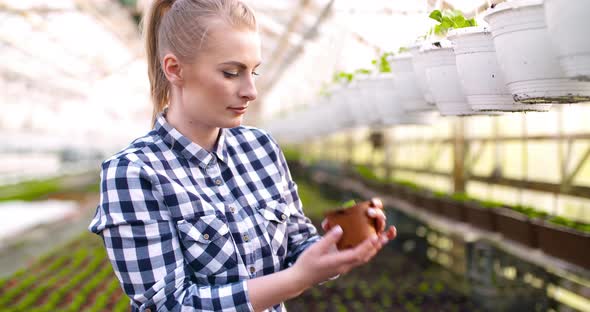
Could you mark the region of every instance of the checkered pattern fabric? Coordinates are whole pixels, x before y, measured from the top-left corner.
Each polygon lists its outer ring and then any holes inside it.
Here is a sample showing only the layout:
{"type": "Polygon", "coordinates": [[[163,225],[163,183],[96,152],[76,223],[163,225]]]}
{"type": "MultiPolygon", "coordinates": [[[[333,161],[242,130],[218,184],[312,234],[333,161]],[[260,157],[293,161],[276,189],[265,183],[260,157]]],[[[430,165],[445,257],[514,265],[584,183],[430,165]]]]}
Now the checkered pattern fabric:
{"type": "MultiPolygon", "coordinates": [[[[210,152],[193,143],[166,122],[164,111],[157,119],[154,129],[102,164],[100,202],[88,230],[103,237],[108,256],[123,290],[131,299],[131,311],[252,311],[246,280],[279,271],[293,264],[301,252],[319,239],[316,229],[304,215],[295,184],[292,179],[283,155],[277,143],[263,130],[244,126],[221,130],[215,148],[210,152]]],[[[284,304],[278,304],[269,311],[285,311],[284,304]]]]}

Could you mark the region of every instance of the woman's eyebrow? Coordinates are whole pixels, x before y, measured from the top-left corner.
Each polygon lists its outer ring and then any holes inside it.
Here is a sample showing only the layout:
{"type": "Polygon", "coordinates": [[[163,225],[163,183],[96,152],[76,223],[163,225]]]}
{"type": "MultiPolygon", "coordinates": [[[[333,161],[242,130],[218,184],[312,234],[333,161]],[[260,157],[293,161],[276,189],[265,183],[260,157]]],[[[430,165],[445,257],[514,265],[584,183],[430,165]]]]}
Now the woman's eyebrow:
{"type": "MultiPolygon", "coordinates": [[[[219,65],[231,65],[236,66],[242,69],[246,69],[247,67],[246,65],[240,62],[236,61],[229,61],[227,62],[222,63],[219,65]]],[[[255,68],[262,64],[260,63],[262,62],[258,62],[254,67],[255,68]]]]}

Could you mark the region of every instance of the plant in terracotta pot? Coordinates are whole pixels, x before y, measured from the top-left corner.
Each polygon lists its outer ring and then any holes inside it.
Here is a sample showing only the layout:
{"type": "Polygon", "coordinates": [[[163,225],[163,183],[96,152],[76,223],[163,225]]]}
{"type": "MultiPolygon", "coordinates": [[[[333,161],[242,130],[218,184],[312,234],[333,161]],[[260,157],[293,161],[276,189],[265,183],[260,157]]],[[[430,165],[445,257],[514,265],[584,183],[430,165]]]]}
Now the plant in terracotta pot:
{"type": "Polygon", "coordinates": [[[372,169],[367,166],[363,165],[355,165],[352,171],[352,175],[361,180],[365,184],[369,187],[373,188],[380,191],[388,191],[388,183],[387,179],[380,178],[374,173],[372,169]]]}
{"type": "Polygon", "coordinates": [[[565,260],[569,262],[582,267],[586,269],[590,269],[590,258],[588,252],[590,245],[590,224],[578,222],[559,216],[555,216],[544,220],[535,220],[534,222],[537,227],[538,240],[539,246],[545,253],[565,260]]]}
{"type": "Polygon", "coordinates": [[[343,230],[342,236],[338,242],[337,247],[339,250],[351,248],[356,246],[366,239],[377,233],[377,224],[376,219],[370,218],[367,212],[369,208],[376,208],[372,201],[365,201],[357,203],[353,200],[351,200],[342,205],[339,209],[326,212],[325,216],[330,225],[340,225],[343,230]]]}
{"type": "Polygon", "coordinates": [[[416,202],[419,207],[433,213],[439,214],[440,212],[438,199],[434,193],[434,192],[428,189],[424,188],[419,188],[417,195],[416,202]]]}
{"type": "Polygon", "coordinates": [[[453,219],[457,221],[465,222],[466,220],[465,211],[463,203],[471,198],[464,193],[459,192],[449,195],[450,200],[445,201],[445,205],[442,207],[444,208],[443,213],[446,217],[453,219]]]}
{"type": "Polygon", "coordinates": [[[421,197],[423,189],[415,183],[410,181],[402,180],[396,180],[394,183],[401,186],[402,192],[402,198],[406,200],[412,204],[418,206],[422,206],[421,197]]]}
{"type": "Polygon", "coordinates": [[[476,227],[482,229],[490,231],[496,231],[496,221],[493,209],[502,206],[502,203],[491,201],[482,201],[470,199],[471,200],[464,201],[463,205],[467,222],[476,227]]]}
{"type": "Polygon", "coordinates": [[[432,193],[435,197],[435,198],[438,203],[438,213],[446,217],[450,218],[449,214],[457,215],[456,210],[457,210],[456,206],[458,206],[457,202],[447,193],[439,191],[436,191],[432,193]]]}
{"type": "Polygon", "coordinates": [[[519,205],[513,206],[504,206],[493,209],[497,231],[507,238],[527,246],[534,248],[538,248],[538,243],[536,231],[536,227],[531,220],[544,218],[548,215],[543,212],[539,211],[532,207],[519,205]]]}

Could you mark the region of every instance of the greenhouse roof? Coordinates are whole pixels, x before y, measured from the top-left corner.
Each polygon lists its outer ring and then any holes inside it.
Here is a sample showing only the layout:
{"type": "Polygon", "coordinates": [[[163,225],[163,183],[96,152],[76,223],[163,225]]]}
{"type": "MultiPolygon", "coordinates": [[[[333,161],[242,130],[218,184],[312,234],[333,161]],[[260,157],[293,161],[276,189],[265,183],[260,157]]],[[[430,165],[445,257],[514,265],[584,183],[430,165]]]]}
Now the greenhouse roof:
{"type": "MultiPolygon", "coordinates": [[[[151,110],[149,101],[146,69],[139,32],[132,18],[133,11],[140,13],[150,0],[140,0],[131,12],[114,0],[87,1],[77,0],[44,1],[38,0],[14,1],[0,0],[0,86],[5,92],[0,93],[0,101],[10,114],[4,114],[0,119],[3,137],[37,137],[24,143],[22,139],[8,140],[8,149],[36,148],[35,141],[52,142],[50,146],[83,145],[92,137],[95,147],[114,145],[118,146],[148,129],[151,110]]],[[[383,51],[395,51],[427,32],[431,25],[426,13],[434,7],[444,7],[473,10],[487,1],[393,1],[375,0],[362,2],[350,0],[245,0],[255,9],[263,38],[263,58],[262,75],[258,83],[259,99],[245,122],[255,124],[306,103],[315,97],[324,84],[330,81],[335,71],[371,66],[370,61],[383,51]]]]}

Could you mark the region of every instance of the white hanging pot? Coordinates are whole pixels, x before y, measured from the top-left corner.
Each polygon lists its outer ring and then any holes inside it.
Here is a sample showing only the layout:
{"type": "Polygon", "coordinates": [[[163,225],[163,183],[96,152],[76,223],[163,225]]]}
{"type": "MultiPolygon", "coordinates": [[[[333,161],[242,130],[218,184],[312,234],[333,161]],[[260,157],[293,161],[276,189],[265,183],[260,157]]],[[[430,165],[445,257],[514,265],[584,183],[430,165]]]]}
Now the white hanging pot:
{"type": "Polygon", "coordinates": [[[340,129],[344,129],[353,126],[354,122],[352,112],[350,111],[350,107],[346,103],[347,100],[345,92],[343,92],[344,86],[338,86],[329,90],[329,95],[319,99],[320,102],[329,107],[329,110],[333,111],[333,117],[331,121],[332,125],[340,129]]]}
{"type": "Polygon", "coordinates": [[[484,27],[467,27],[453,30],[449,32],[448,39],[452,41],[456,59],[456,64],[460,83],[468,103],[474,111],[547,111],[551,108],[551,104],[528,104],[516,103],[506,85],[503,74],[497,60],[492,36],[488,29],[484,27]]]}
{"type": "Polygon", "coordinates": [[[426,103],[434,108],[435,103],[434,98],[429,89],[427,82],[424,60],[424,55],[420,51],[420,45],[416,44],[416,45],[410,47],[409,52],[412,56],[412,63],[415,75],[416,75],[416,82],[423,96],[426,103]]]}
{"type": "Polygon", "coordinates": [[[403,106],[405,98],[401,95],[404,93],[403,86],[398,85],[396,80],[394,80],[394,74],[384,73],[386,74],[380,74],[377,79],[377,89],[380,90],[377,94],[378,112],[379,120],[375,125],[386,127],[400,125],[424,125],[432,123],[437,114],[436,110],[406,112],[403,106]]]}
{"type": "Polygon", "coordinates": [[[434,123],[440,115],[438,111],[434,110],[430,110],[432,111],[427,111],[407,112],[403,115],[403,119],[401,121],[401,125],[430,125],[434,123]]]}
{"type": "Polygon", "coordinates": [[[587,17],[590,12],[590,1],[585,0],[581,1],[563,0],[545,0],[544,4],[547,28],[554,47],[558,53],[561,66],[567,77],[585,81],[590,81],[590,41],[588,38],[588,31],[590,28],[590,18],[587,17]]]}
{"type": "Polygon", "coordinates": [[[515,100],[522,103],[574,103],[590,100],[590,83],[570,80],[566,76],[560,66],[557,54],[550,40],[546,26],[542,0],[516,0],[499,4],[494,8],[489,10],[484,18],[490,25],[499,64],[504,74],[508,88],[513,95],[515,100]]]}
{"type": "Polygon", "coordinates": [[[381,86],[377,76],[367,76],[363,77],[355,78],[355,83],[359,93],[356,106],[360,108],[360,112],[359,113],[362,126],[371,126],[379,122],[379,102],[381,98],[378,93],[381,92],[381,86]]]}
{"type": "Polygon", "coordinates": [[[392,58],[391,63],[393,79],[399,100],[404,110],[408,112],[425,111],[433,110],[436,108],[427,102],[421,89],[418,84],[418,79],[414,67],[411,54],[402,54],[392,58]]]}
{"type": "Polygon", "coordinates": [[[399,97],[399,93],[394,84],[393,75],[390,73],[381,73],[380,75],[374,78],[375,88],[375,101],[377,104],[376,110],[378,119],[376,124],[384,126],[392,126],[400,123],[401,116],[403,113],[403,109],[399,97]]]}
{"type": "Polygon", "coordinates": [[[349,115],[350,125],[352,128],[365,126],[365,104],[362,100],[362,95],[360,90],[358,86],[354,81],[344,86],[338,91],[339,95],[339,100],[341,104],[349,115]]]}
{"type": "Polygon", "coordinates": [[[425,50],[420,53],[423,55],[428,87],[434,98],[435,104],[441,115],[458,115],[460,116],[477,114],[471,108],[461,88],[458,77],[454,52],[452,48],[448,47],[436,48],[425,50]]]}

